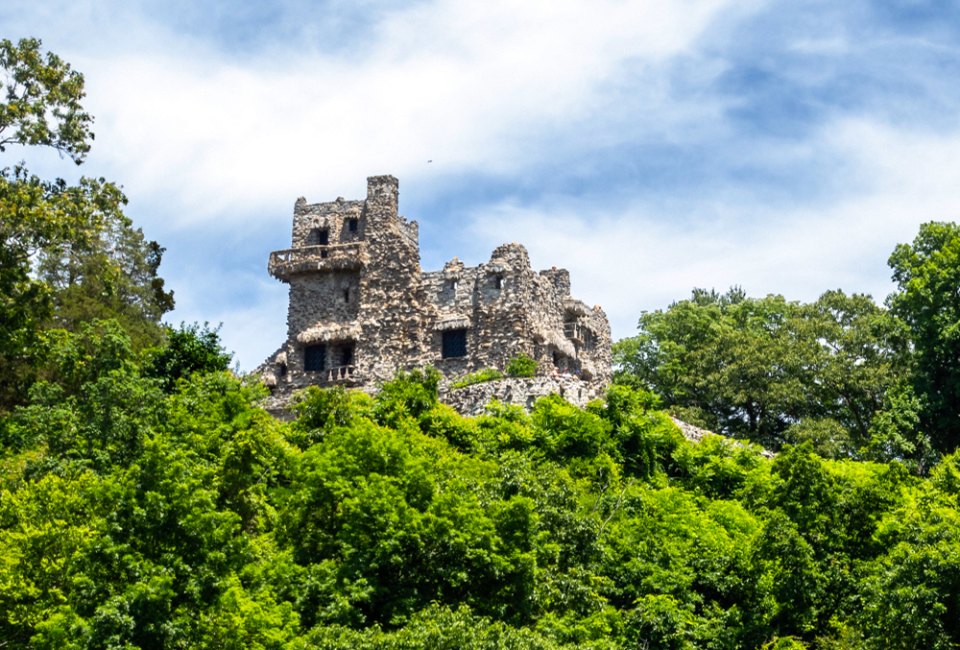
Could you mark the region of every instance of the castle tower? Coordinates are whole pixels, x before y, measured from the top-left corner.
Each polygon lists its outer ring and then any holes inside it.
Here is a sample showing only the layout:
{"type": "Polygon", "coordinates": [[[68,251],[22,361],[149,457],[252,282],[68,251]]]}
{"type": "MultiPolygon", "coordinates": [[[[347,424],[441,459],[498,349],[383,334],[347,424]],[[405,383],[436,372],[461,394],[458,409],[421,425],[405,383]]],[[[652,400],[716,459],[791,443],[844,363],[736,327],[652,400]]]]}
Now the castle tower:
{"type": "Polygon", "coordinates": [[[294,206],[291,249],[272,252],[267,266],[271,275],[289,285],[288,330],[286,343],[274,357],[273,375],[277,384],[291,389],[308,385],[355,384],[389,377],[395,369],[395,359],[420,351],[414,309],[408,319],[398,312],[383,316],[382,305],[414,303],[420,274],[417,225],[398,216],[398,180],[391,176],[369,177],[366,200],[350,202],[340,198],[333,202],[309,204],[301,197],[294,206]]]}

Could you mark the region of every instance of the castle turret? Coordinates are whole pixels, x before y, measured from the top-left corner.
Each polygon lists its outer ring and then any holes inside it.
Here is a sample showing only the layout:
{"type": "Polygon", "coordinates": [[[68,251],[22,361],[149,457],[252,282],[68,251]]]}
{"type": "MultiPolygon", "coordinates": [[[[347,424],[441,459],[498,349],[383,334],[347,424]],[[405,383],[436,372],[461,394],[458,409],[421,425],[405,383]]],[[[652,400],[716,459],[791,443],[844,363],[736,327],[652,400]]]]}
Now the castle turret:
{"type": "Polygon", "coordinates": [[[410,352],[407,331],[413,327],[402,318],[385,317],[380,313],[384,304],[402,304],[411,302],[419,282],[419,254],[416,223],[410,223],[398,215],[398,180],[391,175],[368,178],[367,198],[362,201],[338,199],[331,202],[311,204],[301,197],[294,205],[291,248],[271,253],[267,268],[270,274],[289,285],[288,339],[274,373],[277,382],[296,387],[309,384],[355,383],[392,374],[396,357],[410,352]]]}
{"type": "Polygon", "coordinates": [[[288,338],[275,373],[279,381],[297,386],[313,383],[323,384],[353,381],[356,369],[356,348],[360,332],[358,320],[361,277],[368,257],[365,239],[366,222],[363,202],[338,199],[332,202],[309,204],[301,197],[294,206],[291,242],[292,248],[271,253],[268,268],[271,275],[289,285],[288,338]]]}

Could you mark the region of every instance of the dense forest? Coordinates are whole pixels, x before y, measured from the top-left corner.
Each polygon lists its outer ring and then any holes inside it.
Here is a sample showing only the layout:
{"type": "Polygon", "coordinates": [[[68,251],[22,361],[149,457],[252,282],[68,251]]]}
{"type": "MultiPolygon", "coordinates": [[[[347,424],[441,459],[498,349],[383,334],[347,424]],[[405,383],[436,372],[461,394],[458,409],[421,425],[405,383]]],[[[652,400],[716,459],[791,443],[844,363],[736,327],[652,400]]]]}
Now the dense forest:
{"type": "MultiPolygon", "coordinates": [[[[952,648],[960,646],[960,276],[960,226],[926,223],[912,243],[896,246],[889,260],[897,290],[882,307],[869,297],[830,290],[813,303],[700,290],[664,310],[641,315],[638,335],[616,344],[617,379],[604,398],[581,410],[554,396],[540,400],[530,412],[494,403],[482,417],[464,418],[437,401],[438,373],[430,368],[400,374],[373,396],[341,389],[309,389],[296,397],[291,421],[277,420],[260,407],[267,389],[231,371],[215,327],[161,324],[174,301],[158,274],[162,251],[125,216],[123,192],[103,178],[74,183],[35,177],[20,163],[0,173],[0,648],[731,648],[952,648]],[[694,444],[682,437],[670,414],[721,433],[694,444]]],[[[0,41],[4,103],[0,104],[0,148],[50,147],[81,164],[92,142],[92,118],[83,110],[83,77],[35,40],[0,41]]]]}

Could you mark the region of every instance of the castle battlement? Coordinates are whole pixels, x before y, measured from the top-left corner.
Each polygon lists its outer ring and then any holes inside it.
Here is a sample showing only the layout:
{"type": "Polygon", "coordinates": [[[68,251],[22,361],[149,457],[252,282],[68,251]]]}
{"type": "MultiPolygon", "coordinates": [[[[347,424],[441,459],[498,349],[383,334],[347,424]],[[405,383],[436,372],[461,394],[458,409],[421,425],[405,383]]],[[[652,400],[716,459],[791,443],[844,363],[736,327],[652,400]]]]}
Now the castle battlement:
{"type": "Polygon", "coordinates": [[[437,271],[424,272],[420,266],[418,224],[398,214],[399,181],[391,176],[368,177],[367,198],[309,204],[302,197],[295,202],[290,248],[269,254],[268,273],[289,285],[288,340],[258,369],[268,384],[281,396],[304,386],[341,384],[367,387],[392,378],[397,371],[432,365],[450,379],[485,368],[504,369],[511,359],[523,353],[537,360],[540,375],[578,378],[595,388],[606,384],[611,376],[610,327],[604,312],[570,296],[570,277],[566,269],[532,270],[527,250],[517,242],[496,247],[488,262],[469,267],[455,257],[437,271]]]}

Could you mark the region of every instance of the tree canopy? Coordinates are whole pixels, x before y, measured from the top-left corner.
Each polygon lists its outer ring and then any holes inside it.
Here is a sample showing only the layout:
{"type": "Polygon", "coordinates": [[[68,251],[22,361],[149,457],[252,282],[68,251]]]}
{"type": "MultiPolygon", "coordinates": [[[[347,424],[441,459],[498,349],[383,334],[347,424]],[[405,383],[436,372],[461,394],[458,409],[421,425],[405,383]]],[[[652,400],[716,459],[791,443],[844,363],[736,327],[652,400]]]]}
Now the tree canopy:
{"type": "Polygon", "coordinates": [[[154,354],[137,355],[118,324],[101,321],[61,335],[51,354],[59,372],[34,385],[29,401],[1,421],[0,464],[0,635],[12,645],[89,648],[112,647],[574,648],[951,647],[959,640],[954,607],[960,595],[950,558],[960,554],[960,538],[949,532],[959,516],[957,459],[945,456],[926,479],[911,476],[901,464],[821,459],[809,443],[785,447],[773,461],[748,445],[715,436],[687,442],[651,394],[621,385],[584,410],[555,397],[543,398],[529,414],[519,408],[493,405],[480,417],[465,419],[437,401],[433,372],[403,374],[374,397],[341,389],[311,389],[300,398],[293,421],[277,421],[258,406],[266,389],[211,368],[181,375],[169,390],[154,354]]]}
{"type": "MultiPolygon", "coordinates": [[[[103,179],[82,178],[74,186],[61,179],[44,180],[32,174],[22,164],[0,168],[0,390],[0,410],[19,402],[42,364],[46,346],[44,332],[55,327],[74,330],[93,319],[114,318],[122,324],[138,350],[159,343],[163,335],[159,318],[173,308],[173,297],[158,274],[163,248],[146,238],[122,211],[127,200],[118,186],[103,179]]],[[[5,93],[0,108],[0,152],[12,145],[52,147],[80,164],[90,147],[92,118],[82,109],[83,77],[55,55],[42,52],[40,40],[24,39],[15,44],[8,40],[0,40],[0,67],[5,93]]]]}
{"type": "Polygon", "coordinates": [[[960,232],[960,226],[953,223],[931,222],[922,225],[917,236],[911,244],[901,244],[896,247],[889,260],[898,289],[890,298],[889,304],[893,312],[908,327],[914,348],[915,371],[912,376],[912,385],[923,400],[921,419],[924,430],[930,434],[939,448],[954,449],[960,442],[960,324],[960,232]]]}
{"type": "Polygon", "coordinates": [[[866,295],[848,295],[840,291],[827,291],[814,303],[789,302],[781,296],[751,298],[736,287],[724,294],[697,289],[690,299],[673,303],[667,310],[645,313],[640,317],[638,336],[617,342],[614,349],[619,382],[633,382],[657,392],[681,416],[719,432],[736,437],[746,437],[773,448],[810,437],[828,455],[859,456],[868,453],[877,416],[884,411],[886,395],[905,378],[909,364],[907,336],[901,323],[866,295]]]}

